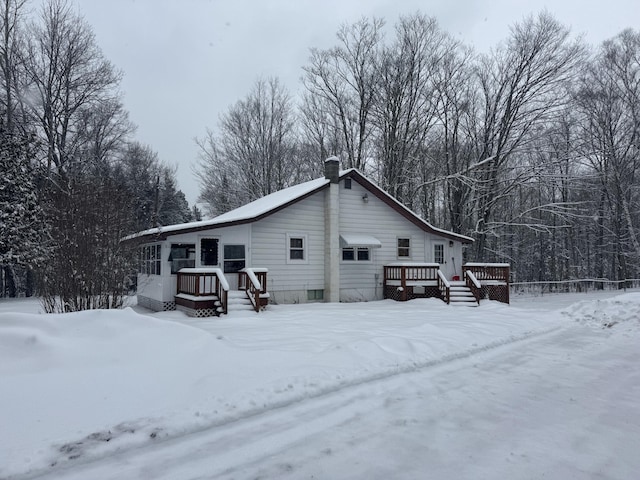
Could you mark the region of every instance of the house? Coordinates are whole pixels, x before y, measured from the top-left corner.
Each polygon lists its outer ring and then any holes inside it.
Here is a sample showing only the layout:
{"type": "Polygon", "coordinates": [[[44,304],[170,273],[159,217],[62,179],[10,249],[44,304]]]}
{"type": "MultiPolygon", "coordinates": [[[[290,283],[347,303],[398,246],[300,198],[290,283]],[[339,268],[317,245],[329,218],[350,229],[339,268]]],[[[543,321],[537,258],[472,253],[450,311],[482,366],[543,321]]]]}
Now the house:
{"type": "Polygon", "coordinates": [[[339,160],[333,156],[326,161],[324,177],[281,190],[209,220],[154,228],[126,237],[124,242],[136,242],[140,249],[140,270],[138,276],[138,304],[157,311],[181,308],[191,314],[201,316],[227,311],[227,293],[239,290],[246,291],[256,309],[268,302],[282,303],[370,301],[389,297],[404,300],[418,296],[438,296],[448,301],[450,281],[463,277],[462,246],[473,242],[471,238],[434,227],[404,206],[355,169],[339,171],[339,160]]]}

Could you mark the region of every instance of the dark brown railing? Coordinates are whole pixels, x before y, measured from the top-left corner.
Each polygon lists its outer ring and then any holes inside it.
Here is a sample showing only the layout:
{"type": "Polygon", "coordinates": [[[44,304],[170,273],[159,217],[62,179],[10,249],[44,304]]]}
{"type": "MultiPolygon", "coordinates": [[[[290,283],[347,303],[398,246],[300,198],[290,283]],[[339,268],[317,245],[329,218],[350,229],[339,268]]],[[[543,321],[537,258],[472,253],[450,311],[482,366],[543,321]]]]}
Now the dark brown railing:
{"type": "Polygon", "coordinates": [[[439,265],[435,263],[417,263],[415,264],[407,263],[384,265],[384,278],[385,298],[393,298],[397,300],[404,301],[408,300],[409,286],[413,291],[413,287],[438,286],[438,278],[439,265]],[[392,288],[394,293],[390,293],[392,288]]]}
{"type": "Polygon", "coordinates": [[[216,296],[220,302],[222,309],[222,313],[227,313],[228,294],[229,286],[227,281],[221,269],[217,268],[183,268],[177,274],[177,293],[182,294],[191,295],[197,297],[216,296]]]}
{"type": "Polygon", "coordinates": [[[451,296],[450,291],[451,286],[450,284],[442,272],[439,269],[437,273],[438,277],[438,287],[443,297],[443,300],[448,304],[450,304],[450,300],[451,296]]]}
{"type": "Polygon", "coordinates": [[[474,296],[475,300],[479,305],[482,295],[482,288],[481,284],[477,278],[476,278],[474,273],[470,270],[464,270],[464,276],[466,285],[470,290],[474,296]]]}
{"type": "Polygon", "coordinates": [[[251,302],[254,309],[257,313],[268,305],[269,298],[269,294],[267,291],[267,276],[268,270],[265,268],[244,268],[238,272],[239,276],[238,283],[238,289],[245,291],[247,296],[251,302]]]}
{"type": "Polygon", "coordinates": [[[510,302],[509,293],[510,286],[509,284],[510,268],[509,264],[495,263],[468,263],[463,266],[464,275],[468,271],[472,272],[481,285],[483,293],[486,293],[490,299],[499,301],[507,304],[510,302]]]}

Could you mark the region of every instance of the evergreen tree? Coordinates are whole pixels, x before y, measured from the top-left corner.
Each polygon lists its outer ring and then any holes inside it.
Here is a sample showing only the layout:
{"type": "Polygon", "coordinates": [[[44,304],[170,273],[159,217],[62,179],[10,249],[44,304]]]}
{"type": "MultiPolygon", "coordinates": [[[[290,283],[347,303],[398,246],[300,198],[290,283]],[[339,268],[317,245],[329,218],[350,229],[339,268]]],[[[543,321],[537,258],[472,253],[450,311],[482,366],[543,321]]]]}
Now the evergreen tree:
{"type": "Polygon", "coordinates": [[[21,288],[15,284],[17,280],[16,270],[32,269],[38,266],[44,258],[49,240],[49,235],[42,210],[39,204],[34,183],[34,173],[31,161],[31,147],[32,141],[28,138],[7,132],[2,124],[0,126],[0,169],[3,173],[0,177],[0,267],[4,269],[6,276],[9,280],[8,295],[14,296],[20,293],[21,288]]]}

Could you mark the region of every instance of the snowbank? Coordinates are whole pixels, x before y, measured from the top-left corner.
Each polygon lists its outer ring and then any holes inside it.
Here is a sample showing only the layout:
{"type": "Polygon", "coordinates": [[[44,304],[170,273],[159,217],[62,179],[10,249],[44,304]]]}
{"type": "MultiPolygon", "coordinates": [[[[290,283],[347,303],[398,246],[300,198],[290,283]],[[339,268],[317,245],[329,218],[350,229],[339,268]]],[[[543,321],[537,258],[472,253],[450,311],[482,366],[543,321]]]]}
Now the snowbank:
{"type": "Polygon", "coordinates": [[[455,308],[433,299],[402,303],[390,301],[352,304],[325,304],[272,306],[262,314],[236,312],[218,319],[191,319],[177,312],[141,315],[130,309],[119,311],[96,311],[59,315],[0,313],[0,426],[0,478],[47,469],[79,458],[89,459],[148,442],[154,442],[222,424],[349,386],[471,355],[478,352],[575,324],[573,320],[591,324],[591,318],[639,328],[640,294],[631,294],[612,299],[582,302],[557,313],[484,302],[480,308],[455,308]]]}

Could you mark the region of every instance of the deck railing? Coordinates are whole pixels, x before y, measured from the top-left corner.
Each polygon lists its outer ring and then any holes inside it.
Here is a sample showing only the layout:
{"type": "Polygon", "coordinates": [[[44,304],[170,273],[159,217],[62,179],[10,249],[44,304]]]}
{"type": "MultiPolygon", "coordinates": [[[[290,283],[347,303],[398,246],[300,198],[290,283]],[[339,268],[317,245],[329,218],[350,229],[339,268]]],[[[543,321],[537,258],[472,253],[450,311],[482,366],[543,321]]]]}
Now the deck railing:
{"type": "Polygon", "coordinates": [[[228,293],[229,285],[221,269],[217,268],[184,268],[177,272],[177,293],[189,295],[193,296],[197,302],[197,297],[209,297],[216,296],[220,302],[222,309],[222,313],[227,313],[228,293]]]}
{"type": "Polygon", "coordinates": [[[264,268],[244,268],[238,272],[239,276],[238,283],[238,289],[245,291],[247,296],[251,302],[254,309],[257,312],[267,307],[269,296],[267,289],[267,277],[268,269],[264,268]]]}
{"type": "Polygon", "coordinates": [[[451,286],[450,284],[440,269],[437,271],[438,279],[438,287],[443,296],[443,300],[448,304],[450,304],[450,300],[451,296],[450,292],[451,286]]]}
{"type": "Polygon", "coordinates": [[[509,274],[510,265],[505,263],[468,263],[463,266],[463,272],[466,277],[466,272],[471,271],[482,286],[482,291],[486,293],[490,299],[499,301],[507,304],[510,302],[509,293],[510,286],[509,283],[509,274]]]}
{"type": "Polygon", "coordinates": [[[432,287],[434,288],[438,286],[438,278],[439,264],[435,263],[410,263],[400,262],[389,264],[384,266],[384,278],[385,298],[393,298],[397,300],[404,301],[409,299],[409,290],[414,291],[415,287],[423,288],[432,287]]]}
{"type": "Polygon", "coordinates": [[[464,274],[466,285],[469,288],[477,302],[479,305],[482,294],[482,288],[481,284],[474,274],[472,270],[465,270],[464,274]]]}

